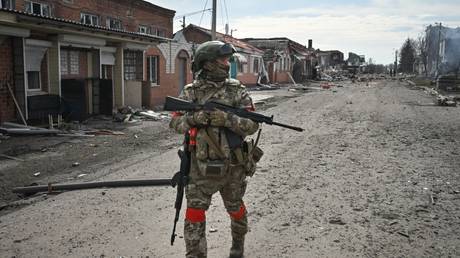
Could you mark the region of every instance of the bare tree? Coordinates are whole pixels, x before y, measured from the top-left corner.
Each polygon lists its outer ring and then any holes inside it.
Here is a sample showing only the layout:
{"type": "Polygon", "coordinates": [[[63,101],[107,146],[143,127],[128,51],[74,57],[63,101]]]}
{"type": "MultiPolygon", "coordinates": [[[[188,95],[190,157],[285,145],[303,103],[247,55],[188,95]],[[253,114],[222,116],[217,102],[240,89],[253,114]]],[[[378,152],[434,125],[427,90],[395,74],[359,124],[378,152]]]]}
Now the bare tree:
{"type": "Polygon", "coordinates": [[[425,76],[428,76],[427,66],[428,62],[428,46],[426,38],[427,37],[423,34],[417,38],[416,47],[418,56],[421,61],[423,65],[425,76]]]}

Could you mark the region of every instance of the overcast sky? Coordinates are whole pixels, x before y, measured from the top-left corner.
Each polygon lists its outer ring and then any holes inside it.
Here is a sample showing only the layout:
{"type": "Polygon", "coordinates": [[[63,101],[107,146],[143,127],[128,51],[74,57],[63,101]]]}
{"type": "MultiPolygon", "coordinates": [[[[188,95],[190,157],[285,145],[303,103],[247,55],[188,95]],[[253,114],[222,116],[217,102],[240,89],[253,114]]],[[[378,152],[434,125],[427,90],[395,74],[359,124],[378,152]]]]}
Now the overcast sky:
{"type": "MultiPolygon", "coordinates": [[[[294,0],[285,1],[265,0],[217,0],[217,10],[218,14],[217,25],[218,31],[225,32],[225,23],[229,22],[229,28],[235,30],[232,35],[237,38],[254,37],[287,37],[306,46],[308,39],[313,39],[313,46],[322,50],[329,50],[336,49],[342,51],[347,59],[349,51],[365,55],[366,59],[371,58],[377,63],[387,64],[394,61],[394,50],[399,49],[403,42],[408,37],[415,38],[422,33],[427,25],[439,22],[451,27],[460,27],[460,0],[378,0],[316,1],[294,0]]],[[[176,11],[176,16],[202,10],[211,7],[213,0],[147,0],[157,5],[176,11]]],[[[211,15],[209,11],[203,14],[197,14],[186,17],[186,24],[192,23],[210,29],[211,15]]],[[[180,30],[181,20],[174,19],[174,31],[180,30]]]]}

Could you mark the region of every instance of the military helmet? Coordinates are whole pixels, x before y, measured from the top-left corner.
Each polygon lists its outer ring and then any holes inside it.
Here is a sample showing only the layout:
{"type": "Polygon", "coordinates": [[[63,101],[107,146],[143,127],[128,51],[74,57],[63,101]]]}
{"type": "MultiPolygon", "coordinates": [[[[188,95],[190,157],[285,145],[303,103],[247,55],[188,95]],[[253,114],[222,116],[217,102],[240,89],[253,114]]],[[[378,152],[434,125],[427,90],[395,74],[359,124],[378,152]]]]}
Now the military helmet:
{"type": "Polygon", "coordinates": [[[192,65],[192,70],[194,73],[200,70],[203,66],[206,61],[211,61],[216,59],[220,57],[229,56],[233,55],[237,51],[232,44],[219,41],[209,41],[202,44],[196,49],[192,65]]]}

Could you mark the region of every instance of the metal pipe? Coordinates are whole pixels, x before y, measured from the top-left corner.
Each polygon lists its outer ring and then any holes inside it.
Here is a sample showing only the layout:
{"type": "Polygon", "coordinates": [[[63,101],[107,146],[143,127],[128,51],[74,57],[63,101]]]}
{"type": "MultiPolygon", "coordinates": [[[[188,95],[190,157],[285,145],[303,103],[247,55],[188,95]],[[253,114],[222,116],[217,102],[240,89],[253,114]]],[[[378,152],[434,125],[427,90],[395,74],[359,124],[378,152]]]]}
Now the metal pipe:
{"type": "Polygon", "coordinates": [[[64,190],[78,190],[87,189],[102,188],[106,187],[108,188],[127,187],[150,186],[172,186],[171,179],[134,179],[132,180],[103,181],[95,182],[78,183],[66,184],[60,184],[52,185],[54,184],[32,186],[24,187],[17,187],[12,189],[12,193],[19,193],[32,194],[40,192],[48,192],[64,190]]]}

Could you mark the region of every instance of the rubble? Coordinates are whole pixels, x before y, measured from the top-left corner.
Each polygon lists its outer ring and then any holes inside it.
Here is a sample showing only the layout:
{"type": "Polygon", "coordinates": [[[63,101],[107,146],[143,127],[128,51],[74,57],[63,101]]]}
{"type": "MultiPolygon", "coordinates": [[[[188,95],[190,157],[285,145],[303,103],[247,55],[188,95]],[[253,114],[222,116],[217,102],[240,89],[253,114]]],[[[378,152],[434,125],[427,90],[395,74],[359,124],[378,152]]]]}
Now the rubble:
{"type": "Polygon", "coordinates": [[[448,97],[440,95],[437,98],[437,102],[439,106],[448,106],[455,107],[457,104],[453,97],[448,97]]]}

